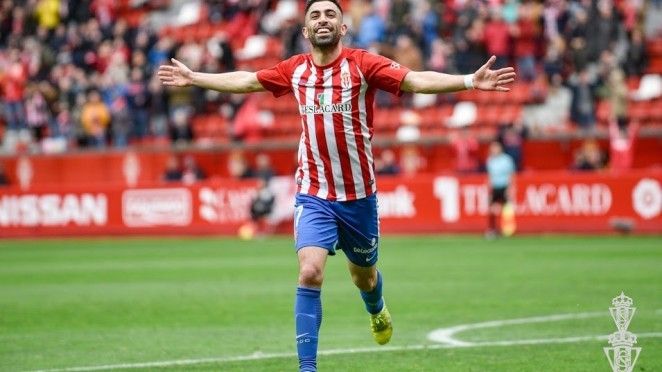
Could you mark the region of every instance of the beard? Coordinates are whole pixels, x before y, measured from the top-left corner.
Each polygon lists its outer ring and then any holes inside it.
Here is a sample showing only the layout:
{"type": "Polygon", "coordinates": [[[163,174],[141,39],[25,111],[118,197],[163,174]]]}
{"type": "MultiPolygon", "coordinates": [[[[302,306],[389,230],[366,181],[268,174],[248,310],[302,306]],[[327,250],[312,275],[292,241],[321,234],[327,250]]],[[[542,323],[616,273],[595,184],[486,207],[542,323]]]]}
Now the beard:
{"type": "Polygon", "coordinates": [[[309,29],[309,34],[311,35],[309,39],[313,47],[323,49],[335,47],[339,42],[341,38],[340,33],[338,29],[334,28],[331,32],[327,34],[321,35],[316,34],[313,30],[309,29]]]}

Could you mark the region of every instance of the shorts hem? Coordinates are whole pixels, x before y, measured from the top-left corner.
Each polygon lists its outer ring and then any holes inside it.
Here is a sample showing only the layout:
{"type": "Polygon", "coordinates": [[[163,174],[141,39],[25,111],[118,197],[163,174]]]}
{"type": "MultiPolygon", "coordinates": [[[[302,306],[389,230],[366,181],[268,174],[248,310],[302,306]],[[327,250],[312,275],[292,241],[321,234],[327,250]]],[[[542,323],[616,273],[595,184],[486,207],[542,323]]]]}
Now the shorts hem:
{"type": "Polygon", "coordinates": [[[336,249],[332,246],[330,247],[322,244],[316,243],[307,243],[299,244],[297,243],[295,247],[296,252],[305,247],[316,247],[320,248],[325,249],[329,251],[329,255],[335,255],[336,253],[336,249]]]}

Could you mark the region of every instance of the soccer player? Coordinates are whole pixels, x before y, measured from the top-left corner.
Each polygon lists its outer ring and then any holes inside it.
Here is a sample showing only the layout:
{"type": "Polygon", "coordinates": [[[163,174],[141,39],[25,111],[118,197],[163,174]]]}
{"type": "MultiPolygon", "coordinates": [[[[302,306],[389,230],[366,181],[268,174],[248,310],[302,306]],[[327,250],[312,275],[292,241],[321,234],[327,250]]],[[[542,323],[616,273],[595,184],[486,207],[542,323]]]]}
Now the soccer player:
{"type": "MultiPolygon", "coordinates": [[[[516,166],[512,158],[504,152],[501,143],[497,141],[493,141],[490,145],[489,150],[489,154],[486,163],[490,188],[490,207],[488,213],[488,229],[486,233],[486,238],[491,239],[496,237],[502,233],[501,229],[497,227],[497,216],[501,215],[503,220],[502,210],[508,202],[508,191],[512,177],[516,170],[516,166]]],[[[514,216],[508,216],[510,219],[514,216]]]]}
{"type": "Polygon", "coordinates": [[[269,69],[252,72],[233,72],[214,74],[194,72],[177,60],[159,68],[158,75],[164,85],[182,87],[191,85],[231,93],[269,91],[278,97],[292,92],[298,102],[302,128],[298,156],[299,167],[295,174],[298,187],[294,215],[295,246],[299,262],[299,273],[295,304],[296,342],[301,371],[315,371],[319,330],[322,319],[322,311],[320,297],[326,259],[340,249],[346,254],[350,274],[370,314],[371,330],[377,343],[386,344],[392,336],[391,317],[382,298],[383,277],[377,268],[379,237],[375,175],[371,145],[373,130],[373,105],[376,88],[400,95],[404,92],[433,93],[451,92],[474,88],[485,90],[509,91],[506,85],[514,81],[515,75],[513,68],[491,70],[495,56],[473,74],[464,76],[412,71],[384,57],[363,51],[344,47],[341,40],[347,31],[341,7],[336,0],[309,0],[305,7],[303,35],[311,44],[311,53],[294,56],[269,69]]]}

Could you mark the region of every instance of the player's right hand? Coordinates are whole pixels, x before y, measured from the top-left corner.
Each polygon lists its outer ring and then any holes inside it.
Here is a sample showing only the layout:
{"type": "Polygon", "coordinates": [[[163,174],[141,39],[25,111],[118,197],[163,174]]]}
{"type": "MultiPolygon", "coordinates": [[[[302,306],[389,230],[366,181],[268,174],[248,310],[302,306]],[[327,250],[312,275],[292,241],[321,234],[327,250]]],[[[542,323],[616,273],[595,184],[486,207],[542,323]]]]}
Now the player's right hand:
{"type": "Polygon", "coordinates": [[[167,86],[184,87],[192,85],[193,81],[193,72],[185,65],[181,62],[173,58],[171,58],[173,65],[161,65],[157,73],[158,76],[163,85],[167,86]]]}

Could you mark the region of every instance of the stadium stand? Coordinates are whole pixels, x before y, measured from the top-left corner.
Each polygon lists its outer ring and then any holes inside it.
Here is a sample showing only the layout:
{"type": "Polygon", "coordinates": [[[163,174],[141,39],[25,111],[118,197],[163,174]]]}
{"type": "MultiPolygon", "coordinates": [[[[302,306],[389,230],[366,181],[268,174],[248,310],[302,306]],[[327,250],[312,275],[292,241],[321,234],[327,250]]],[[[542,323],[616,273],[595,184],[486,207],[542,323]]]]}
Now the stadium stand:
{"type": "MultiPolygon", "coordinates": [[[[173,56],[201,71],[217,72],[239,69],[254,70],[269,67],[295,53],[304,51],[300,33],[301,2],[291,0],[211,1],[147,0],[40,0],[32,1],[6,0],[0,6],[0,84],[2,95],[0,134],[3,154],[68,152],[92,148],[156,147],[166,149],[172,146],[241,146],[248,143],[287,143],[293,151],[300,134],[300,124],[293,97],[277,99],[268,94],[240,97],[195,89],[164,90],[153,77],[156,68],[173,56]],[[100,112],[108,111],[110,121],[95,128],[83,124],[82,112],[94,91],[101,93],[100,112]]],[[[400,35],[408,35],[418,50],[423,68],[452,73],[469,73],[485,60],[489,50],[499,50],[486,30],[504,32],[505,47],[502,62],[517,66],[521,77],[509,93],[466,91],[434,98],[378,96],[375,125],[377,139],[387,145],[396,143],[403,111],[414,110],[420,117],[418,125],[422,139],[447,147],[454,109],[475,106],[475,119],[464,124],[484,142],[496,135],[500,126],[522,120],[531,130],[530,138],[544,148],[544,142],[569,138],[596,137],[606,141],[609,120],[636,121],[643,126],[638,136],[658,140],[662,132],[662,56],[661,12],[655,2],[609,1],[580,2],[561,0],[537,2],[395,0],[391,1],[348,0],[343,2],[350,31],[345,43],[354,46],[366,41],[359,33],[366,15],[385,27],[376,29],[367,48],[396,59],[403,58],[394,47],[400,35]],[[556,73],[563,78],[562,90],[569,88],[571,100],[555,122],[537,126],[535,114],[551,105],[550,81],[556,73]]]]}

